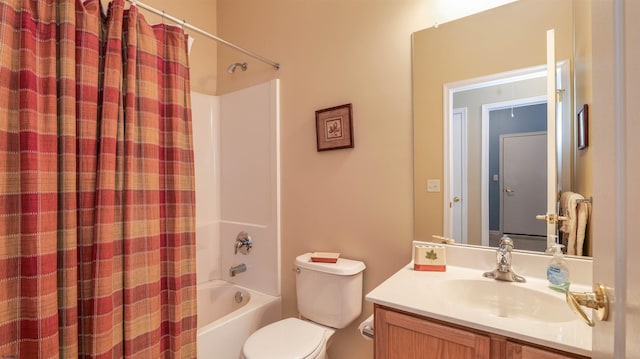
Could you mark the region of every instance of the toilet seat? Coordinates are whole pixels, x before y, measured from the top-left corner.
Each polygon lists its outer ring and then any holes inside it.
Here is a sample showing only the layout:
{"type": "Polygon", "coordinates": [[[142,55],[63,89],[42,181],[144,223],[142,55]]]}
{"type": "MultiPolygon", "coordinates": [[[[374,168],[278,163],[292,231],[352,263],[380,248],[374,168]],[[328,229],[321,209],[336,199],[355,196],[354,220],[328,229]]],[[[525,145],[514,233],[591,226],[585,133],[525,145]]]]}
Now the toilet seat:
{"type": "Polygon", "coordinates": [[[252,334],[246,341],[243,347],[242,352],[243,358],[248,359],[277,359],[300,358],[309,359],[317,357],[325,348],[325,332],[323,328],[312,323],[295,318],[287,318],[263,327],[252,334]]]}

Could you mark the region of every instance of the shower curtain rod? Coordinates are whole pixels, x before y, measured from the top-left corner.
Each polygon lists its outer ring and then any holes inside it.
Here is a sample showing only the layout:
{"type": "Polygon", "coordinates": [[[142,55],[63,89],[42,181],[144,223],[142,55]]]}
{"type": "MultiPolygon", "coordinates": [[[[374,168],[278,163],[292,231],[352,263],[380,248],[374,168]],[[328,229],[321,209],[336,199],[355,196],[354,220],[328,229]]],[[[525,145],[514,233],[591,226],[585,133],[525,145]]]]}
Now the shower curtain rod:
{"type": "Polygon", "coordinates": [[[243,48],[236,45],[201,29],[175,17],[169,15],[164,12],[136,0],[125,0],[132,5],[146,10],[162,17],[170,20],[175,23],[194,31],[234,49],[272,66],[277,70],[280,68],[280,64],[243,48]]]}

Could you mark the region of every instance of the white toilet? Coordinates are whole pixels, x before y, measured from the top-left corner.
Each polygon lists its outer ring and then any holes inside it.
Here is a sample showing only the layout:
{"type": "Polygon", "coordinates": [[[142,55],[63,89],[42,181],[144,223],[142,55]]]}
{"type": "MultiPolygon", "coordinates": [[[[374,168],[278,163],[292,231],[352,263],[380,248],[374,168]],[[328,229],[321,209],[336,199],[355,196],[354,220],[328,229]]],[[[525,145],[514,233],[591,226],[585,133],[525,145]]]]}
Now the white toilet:
{"type": "Polygon", "coordinates": [[[363,262],[341,258],[335,263],[311,262],[311,252],[297,257],[295,261],[297,302],[300,315],[303,319],[291,318],[284,319],[266,326],[253,333],[245,342],[242,349],[242,359],[327,359],[326,351],[331,337],[337,329],[346,327],[360,315],[362,307],[362,273],[366,266],[363,262]]]}

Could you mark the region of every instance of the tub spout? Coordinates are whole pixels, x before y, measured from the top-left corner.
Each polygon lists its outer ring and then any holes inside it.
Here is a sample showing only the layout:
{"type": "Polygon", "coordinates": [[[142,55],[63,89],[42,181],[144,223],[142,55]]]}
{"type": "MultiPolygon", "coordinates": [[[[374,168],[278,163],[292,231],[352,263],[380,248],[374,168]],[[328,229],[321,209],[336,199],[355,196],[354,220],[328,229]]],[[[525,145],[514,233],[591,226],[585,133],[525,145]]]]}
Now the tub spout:
{"type": "Polygon", "coordinates": [[[235,266],[232,266],[229,270],[230,276],[234,277],[236,274],[244,272],[247,270],[246,264],[243,263],[235,266]]]}

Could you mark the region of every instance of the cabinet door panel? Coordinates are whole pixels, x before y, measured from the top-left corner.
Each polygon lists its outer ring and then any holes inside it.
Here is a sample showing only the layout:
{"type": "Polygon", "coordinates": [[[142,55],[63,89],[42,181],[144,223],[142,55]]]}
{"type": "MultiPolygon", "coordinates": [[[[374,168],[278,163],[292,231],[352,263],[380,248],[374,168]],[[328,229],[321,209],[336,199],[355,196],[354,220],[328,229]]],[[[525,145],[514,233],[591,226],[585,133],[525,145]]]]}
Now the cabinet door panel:
{"type": "Polygon", "coordinates": [[[565,359],[576,358],[572,356],[568,356],[545,350],[525,345],[510,342],[506,342],[506,358],[509,359],[565,359]]]}
{"type": "Polygon", "coordinates": [[[489,337],[471,332],[449,327],[407,315],[382,309],[376,307],[375,316],[376,339],[375,344],[375,354],[377,359],[391,358],[396,359],[462,359],[466,358],[489,359],[490,345],[489,337]]]}

